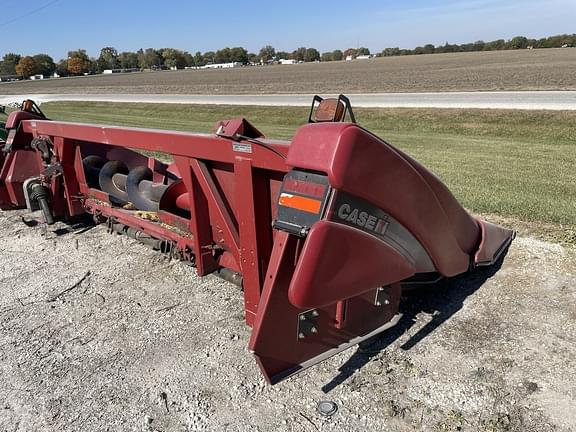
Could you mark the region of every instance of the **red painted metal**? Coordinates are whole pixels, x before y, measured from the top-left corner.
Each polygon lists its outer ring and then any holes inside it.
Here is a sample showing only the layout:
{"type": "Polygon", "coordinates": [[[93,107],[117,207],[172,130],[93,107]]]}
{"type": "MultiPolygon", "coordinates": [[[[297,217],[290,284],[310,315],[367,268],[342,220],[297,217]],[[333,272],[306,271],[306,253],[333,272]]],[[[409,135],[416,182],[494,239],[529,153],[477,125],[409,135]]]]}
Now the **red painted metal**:
{"type": "Polygon", "coordinates": [[[348,299],[345,324],[337,323],[335,318],[338,314],[338,302],[314,310],[318,315],[313,325],[316,330],[302,338],[299,331],[302,313],[307,310],[293,305],[289,298],[288,290],[298,258],[298,239],[286,233],[281,232],[277,234],[249,347],[256,354],[257,360],[268,382],[274,384],[327,358],[350,346],[368,338],[392,325],[397,314],[400,297],[400,286],[396,285],[390,288],[387,304],[375,305],[377,287],[365,294],[348,299]]]}
{"type": "Polygon", "coordinates": [[[482,220],[477,220],[481,228],[481,241],[474,256],[475,265],[482,266],[492,265],[500,254],[501,251],[509,245],[513,238],[510,234],[510,230],[504,228],[487,222],[482,220]]]}
{"type": "MultiPolygon", "coordinates": [[[[291,143],[264,139],[262,133],[244,119],[220,121],[214,135],[103,126],[42,120],[39,113],[12,113],[8,122],[10,141],[0,156],[0,208],[8,209],[26,206],[22,185],[25,180],[37,177],[50,192],[50,206],[54,217],[65,219],[87,213],[107,222],[111,230],[124,233],[124,226],[141,235],[162,242],[162,249],[194,264],[200,277],[224,269],[242,276],[246,322],[254,328],[249,345],[268,381],[274,383],[386,329],[397,321],[402,282],[420,272],[436,272],[447,277],[465,272],[473,266],[493,264],[514,237],[511,231],[473,219],[434,175],[405,154],[356,125],[345,123],[319,123],[301,127],[291,143]],[[138,185],[138,193],[148,193],[158,212],[141,212],[98,188],[98,162],[121,161],[130,171],[149,167],[152,183],[138,185]],[[51,154],[42,154],[31,146],[35,138],[49,144],[51,154]],[[142,152],[159,152],[173,161],[167,164],[142,152]],[[83,167],[87,156],[94,165],[83,167]],[[161,191],[161,196],[154,198],[154,191],[161,191]]],[[[117,188],[131,179],[124,171],[111,177],[117,188]]]]}
{"type": "Polygon", "coordinates": [[[302,309],[318,308],[337,303],[340,300],[355,297],[369,291],[373,291],[375,287],[387,286],[409,278],[415,274],[415,269],[411,263],[390,246],[371,235],[347,226],[328,221],[320,221],[312,227],[293,272],[288,293],[290,303],[302,309]]]}
{"type": "Polygon", "coordinates": [[[29,178],[38,175],[40,169],[41,163],[36,152],[20,151],[8,153],[4,161],[0,160],[3,164],[0,170],[0,209],[6,210],[26,207],[22,186],[24,181],[29,178]]]}
{"type": "Polygon", "coordinates": [[[353,124],[339,123],[322,123],[307,125],[299,129],[292,142],[287,160],[287,164],[327,173],[332,187],[367,200],[399,221],[412,233],[428,252],[438,271],[445,276],[453,276],[464,272],[470,267],[470,255],[478,244],[480,230],[476,222],[457,202],[441,181],[411,158],[367,131],[353,124]]]}

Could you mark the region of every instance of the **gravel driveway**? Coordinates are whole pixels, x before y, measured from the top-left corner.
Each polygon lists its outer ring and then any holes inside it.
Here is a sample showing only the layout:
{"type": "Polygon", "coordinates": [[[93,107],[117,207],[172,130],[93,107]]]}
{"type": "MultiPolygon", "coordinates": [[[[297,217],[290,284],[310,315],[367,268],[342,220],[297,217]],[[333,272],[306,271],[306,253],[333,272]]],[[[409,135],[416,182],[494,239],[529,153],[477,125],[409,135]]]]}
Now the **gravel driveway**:
{"type": "Polygon", "coordinates": [[[576,259],[574,250],[528,238],[516,238],[498,273],[483,271],[408,293],[403,300],[404,317],[398,326],[371,343],[347,351],[274,387],[266,385],[246,348],[250,332],[243,320],[242,293],[234,286],[213,277],[197,278],[192,267],[170,261],[130,239],[107,233],[103,225],[81,233],[68,232],[64,225],[27,227],[21,220],[23,212],[0,213],[0,431],[318,431],[576,431],[576,259]],[[315,409],[320,400],[334,400],[340,409],[331,417],[322,417],[315,409]]]}

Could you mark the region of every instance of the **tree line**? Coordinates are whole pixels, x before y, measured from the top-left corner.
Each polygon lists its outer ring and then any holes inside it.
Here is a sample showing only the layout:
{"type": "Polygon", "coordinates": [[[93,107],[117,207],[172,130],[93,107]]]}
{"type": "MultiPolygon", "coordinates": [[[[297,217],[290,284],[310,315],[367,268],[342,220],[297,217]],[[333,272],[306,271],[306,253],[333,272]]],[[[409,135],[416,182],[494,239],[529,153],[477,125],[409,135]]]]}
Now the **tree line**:
{"type": "MultiPolygon", "coordinates": [[[[103,47],[98,58],[91,58],[83,48],[68,52],[67,58],[55,62],[53,58],[46,54],[38,54],[31,56],[23,56],[13,53],[5,54],[0,64],[0,76],[18,76],[26,78],[38,74],[48,76],[56,73],[61,76],[101,73],[105,70],[128,69],[181,69],[187,67],[200,67],[210,64],[232,63],[249,64],[266,64],[282,59],[291,59],[299,62],[330,61],[339,61],[349,57],[354,58],[361,55],[371,55],[370,50],[364,47],[356,48],[349,48],[345,51],[337,50],[321,53],[315,48],[301,47],[291,52],[276,51],[274,47],[266,45],[257,53],[251,53],[242,47],[225,48],[216,51],[198,52],[194,54],[173,48],[153,49],[155,48],[140,49],[135,52],[125,51],[120,53],[113,47],[103,47]]],[[[489,42],[480,41],[463,44],[447,44],[436,46],[429,44],[411,49],[387,48],[374,55],[379,56],[395,56],[461,52],[507,50],[533,48],[557,48],[565,46],[576,46],[576,35],[558,35],[540,39],[530,39],[520,35],[509,40],[502,39],[489,42]]]]}
{"type": "Polygon", "coordinates": [[[435,46],[431,44],[427,44],[423,46],[419,46],[411,50],[407,49],[393,48],[386,48],[381,52],[381,56],[391,56],[414,55],[444,53],[465,52],[490,51],[524,49],[531,48],[535,49],[544,48],[560,48],[565,46],[576,47],[576,34],[568,35],[564,34],[538,39],[532,39],[522,36],[517,36],[509,40],[500,39],[495,41],[485,42],[481,40],[471,43],[459,44],[450,44],[447,42],[443,45],[435,46]]]}

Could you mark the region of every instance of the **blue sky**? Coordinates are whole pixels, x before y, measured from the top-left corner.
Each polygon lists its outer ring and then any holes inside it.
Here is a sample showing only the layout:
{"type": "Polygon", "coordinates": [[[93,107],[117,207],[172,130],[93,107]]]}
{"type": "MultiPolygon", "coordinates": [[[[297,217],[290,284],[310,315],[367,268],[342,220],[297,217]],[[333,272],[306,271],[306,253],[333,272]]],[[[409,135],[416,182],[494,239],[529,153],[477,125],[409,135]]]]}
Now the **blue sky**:
{"type": "Polygon", "coordinates": [[[57,59],[65,57],[68,50],[85,48],[91,56],[97,56],[101,47],[112,46],[120,51],[151,47],[174,47],[192,52],[214,50],[228,46],[242,46],[255,53],[264,45],[271,44],[278,50],[291,51],[300,46],[314,47],[324,51],[365,45],[375,53],[387,47],[413,48],[417,45],[472,42],[478,40],[508,39],[518,34],[536,38],[563,33],[576,33],[576,0],[460,0],[352,1],[348,0],[312,1],[206,1],[198,2],[178,0],[149,1],[125,0],[80,1],[76,0],[0,0],[0,57],[8,51],[29,55],[45,52],[57,59]]]}

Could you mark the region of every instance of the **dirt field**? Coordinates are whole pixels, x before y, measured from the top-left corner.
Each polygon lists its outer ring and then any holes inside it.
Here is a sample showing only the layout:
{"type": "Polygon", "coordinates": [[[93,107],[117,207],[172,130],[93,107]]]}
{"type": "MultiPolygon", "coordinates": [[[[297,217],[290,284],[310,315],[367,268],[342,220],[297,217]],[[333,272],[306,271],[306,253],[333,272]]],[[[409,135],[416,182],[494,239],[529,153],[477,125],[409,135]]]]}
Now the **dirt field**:
{"type": "Polygon", "coordinates": [[[444,54],[382,58],[349,62],[333,62],[285,66],[249,67],[230,70],[195,70],[140,73],[136,74],[97,76],[0,84],[0,94],[49,93],[104,93],[171,94],[259,94],[292,93],[330,93],[403,92],[500,90],[576,90],[576,49],[543,49],[491,52],[444,54]]]}
{"type": "Polygon", "coordinates": [[[499,272],[483,271],[405,295],[402,308],[405,314],[399,325],[368,345],[347,351],[273,388],[265,384],[246,348],[250,332],[243,322],[241,293],[236,287],[212,277],[198,279],[191,267],[165,260],[162,256],[126,238],[108,234],[102,225],[81,234],[67,233],[64,226],[30,228],[22,224],[20,211],[0,214],[0,431],[313,431],[576,431],[576,372],[574,368],[576,328],[576,260],[574,250],[528,238],[516,238],[499,272]],[[334,400],[340,408],[332,418],[324,418],[315,412],[319,400],[334,400]]]}

